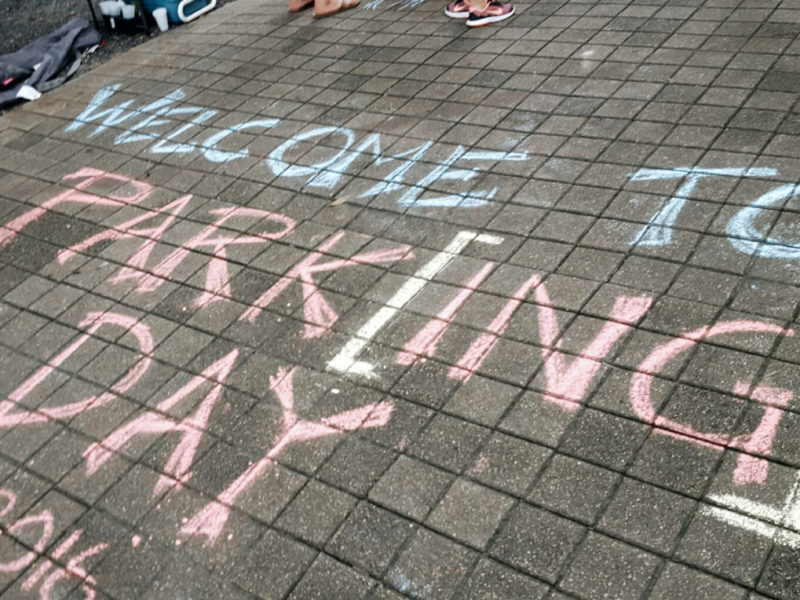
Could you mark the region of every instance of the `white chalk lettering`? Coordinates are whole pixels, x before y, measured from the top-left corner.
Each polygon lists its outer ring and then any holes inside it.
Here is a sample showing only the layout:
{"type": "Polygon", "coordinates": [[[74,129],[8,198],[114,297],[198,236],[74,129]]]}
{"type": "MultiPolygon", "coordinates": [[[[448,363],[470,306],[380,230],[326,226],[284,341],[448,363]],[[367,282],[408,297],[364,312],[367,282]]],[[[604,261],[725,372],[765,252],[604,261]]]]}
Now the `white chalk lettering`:
{"type": "Polygon", "coordinates": [[[672,240],[672,229],[686,202],[700,180],[706,177],[718,176],[741,177],[768,177],[777,175],[776,169],[764,168],[729,168],[707,169],[696,167],[679,167],[670,169],[642,169],[631,175],[631,181],[643,181],[664,179],[687,178],[684,183],[675,194],[650,220],[631,242],[631,245],[656,246],[662,246],[670,244],[672,240]]]}
{"type": "MultiPolygon", "coordinates": [[[[290,137],[270,151],[263,164],[279,177],[306,178],[306,187],[333,190],[360,157],[366,157],[375,168],[395,160],[400,163],[389,174],[358,197],[365,198],[402,190],[398,203],[405,207],[475,207],[484,205],[496,195],[497,189],[450,192],[444,188],[437,196],[432,188],[438,182],[451,182],[462,185],[475,179],[480,170],[476,168],[456,168],[456,162],[473,161],[488,163],[502,161],[526,161],[528,153],[469,150],[459,144],[443,162],[431,162],[428,170],[422,160],[434,142],[428,141],[408,150],[392,155],[384,155],[381,150],[381,134],[369,133],[358,144],[354,130],[345,127],[327,126],[313,128],[290,137]],[[311,165],[292,161],[292,151],[299,155],[303,141],[310,144],[319,155],[311,165]],[[409,181],[413,167],[423,172],[416,182],[409,181]]],[[[224,150],[219,147],[224,140],[237,133],[254,129],[271,129],[280,124],[279,119],[261,119],[249,121],[220,129],[201,142],[186,141],[186,132],[199,127],[217,115],[219,111],[196,106],[177,104],[187,97],[184,91],[177,89],[141,107],[134,107],[134,100],[126,100],[114,106],[106,105],[122,86],[116,84],[101,88],[77,118],[65,128],[67,132],[77,131],[86,125],[96,124],[87,137],[96,137],[110,128],[122,128],[114,138],[114,144],[151,143],[144,151],[154,154],[187,154],[198,152],[211,163],[225,163],[250,156],[250,149],[224,150]]],[[[305,158],[301,154],[296,160],[305,158]]]]}
{"type": "Polygon", "coordinates": [[[239,158],[243,158],[249,155],[249,150],[245,148],[239,151],[231,152],[222,151],[217,148],[217,144],[235,132],[253,128],[261,128],[268,129],[276,126],[280,122],[275,119],[267,119],[263,120],[255,120],[239,124],[221,131],[207,139],[202,145],[205,158],[212,162],[227,162],[239,158]]]}
{"type": "Polygon", "coordinates": [[[756,226],[756,221],[765,209],[783,200],[789,200],[800,195],[800,191],[796,184],[787,184],[771,190],[738,212],[729,222],[726,229],[730,243],[739,251],[746,254],[769,258],[788,259],[800,259],[800,243],[793,244],[785,242],[761,232],[756,226]]]}
{"type": "Polygon", "coordinates": [[[313,176],[339,159],[354,143],[355,135],[351,129],[330,126],[311,130],[292,137],[272,151],[267,162],[270,168],[275,175],[294,177],[313,176]],[[329,136],[333,134],[340,134],[346,138],[346,144],[335,156],[311,166],[291,165],[283,160],[286,152],[299,143],[313,138],[329,136]]]}

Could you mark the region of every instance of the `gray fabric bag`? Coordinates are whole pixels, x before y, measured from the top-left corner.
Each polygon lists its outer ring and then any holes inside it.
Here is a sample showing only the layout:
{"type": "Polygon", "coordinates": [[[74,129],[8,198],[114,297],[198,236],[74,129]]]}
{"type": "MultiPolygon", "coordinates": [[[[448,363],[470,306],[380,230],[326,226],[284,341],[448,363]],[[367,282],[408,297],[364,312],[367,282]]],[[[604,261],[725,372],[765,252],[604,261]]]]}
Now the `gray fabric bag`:
{"type": "Polygon", "coordinates": [[[32,88],[41,94],[64,83],[80,67],[81,51],[101,43],[101,35],[84,19],[74,19],[52,33],[40,38],[12,53],[0,56],[0,107],[25,98],[18,95],[24,87],[32,88]]]}

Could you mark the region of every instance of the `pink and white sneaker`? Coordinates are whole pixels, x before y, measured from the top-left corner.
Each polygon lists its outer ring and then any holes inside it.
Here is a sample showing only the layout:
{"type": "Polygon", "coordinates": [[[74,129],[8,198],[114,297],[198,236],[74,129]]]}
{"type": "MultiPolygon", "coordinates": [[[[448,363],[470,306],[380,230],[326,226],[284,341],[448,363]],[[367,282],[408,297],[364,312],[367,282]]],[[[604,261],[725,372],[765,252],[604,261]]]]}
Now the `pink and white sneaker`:
{"type": "Polygon", "coordinates": [[[508,3],[503,3],[496,1],[491,1],[483,10],[476,12],[469,12],[466,25],[470,27],[478,27],[504,20],[510,17],[514,14],[515,10],[512,4],[508,3]]]}
{"type": "Polygon", "coordinates": [[[469,15],[469,4],[464,0],[458,0],[449,3],[446,7],[444,11],[447,16],[453,18],[461,18],[466,19],[469,15]]]}

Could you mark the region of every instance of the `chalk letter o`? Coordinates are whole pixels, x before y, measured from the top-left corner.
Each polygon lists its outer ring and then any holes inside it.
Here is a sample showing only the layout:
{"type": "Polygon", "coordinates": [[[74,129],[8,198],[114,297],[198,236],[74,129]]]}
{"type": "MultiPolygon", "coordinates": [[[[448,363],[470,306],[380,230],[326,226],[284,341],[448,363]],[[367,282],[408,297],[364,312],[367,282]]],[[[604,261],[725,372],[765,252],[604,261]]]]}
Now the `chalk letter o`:
{"type": "Polygon", "coordinates": [[[738,250],[743,253],[767,258],[790,259],[800,259],[800,243],[793,244],[784,242],[763,233],[756,228],[755,223],[762,210],[784,199],[790,199],[800,195],[800,190],[796,184],[788,184],[776,188],[766,193],[739,211],[729,222],[726,228],[730,243],[738,250]]]}
{"type": "Polygon", "coordinates": [[[343,156],[355,141],[355,135],[353,131],[347,128],[329,126],[310,130],[292,137],[272,151],[267,161],[270,168],[276,176],[300,177],[313,175],[331,165],[343,156]],[[300,142],[317,137],[323,137],[335,133],[343,134],[347,139],[346,143],[336,155],[329,159],[310,166],[290,165],[283,161],[284,154],[291,148],[300,142]]]}

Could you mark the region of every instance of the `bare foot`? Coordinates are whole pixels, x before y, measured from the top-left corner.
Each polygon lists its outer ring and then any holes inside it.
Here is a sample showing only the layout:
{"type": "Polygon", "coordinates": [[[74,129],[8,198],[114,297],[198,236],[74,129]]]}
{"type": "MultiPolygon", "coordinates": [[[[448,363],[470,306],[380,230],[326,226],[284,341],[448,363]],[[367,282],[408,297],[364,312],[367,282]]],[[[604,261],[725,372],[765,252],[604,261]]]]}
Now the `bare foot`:
{"type": "Polygon", "coordinates": [[[289,0],[289,12],[298,12],[310,6],[314,3],[314,0],[289,0]]]}
{"type": "Polygon", "coordinates": [[[319,18],[331,15],[341,11],[355,7],[359,4],[359,0],[314,0],[315,17],[319,18]]]}

